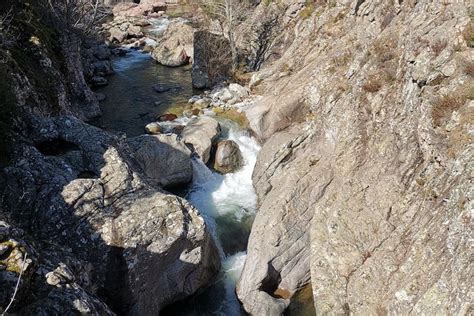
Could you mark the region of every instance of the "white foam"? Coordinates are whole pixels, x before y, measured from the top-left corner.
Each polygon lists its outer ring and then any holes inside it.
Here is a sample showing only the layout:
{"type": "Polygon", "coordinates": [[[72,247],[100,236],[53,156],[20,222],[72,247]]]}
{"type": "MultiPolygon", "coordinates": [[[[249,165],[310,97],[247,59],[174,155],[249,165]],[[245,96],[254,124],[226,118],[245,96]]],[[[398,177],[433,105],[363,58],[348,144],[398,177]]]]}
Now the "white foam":
{"type": "Polygon", "coordinates": [[[219,303],[217,315],[241,315],[241,307],[235,293],[236,284],[242,271],[246,256],[246,252],[239,252],[229,257],[225,256],[216,233],[216,218],[233,212],[236,219],[240,221],[245,214],[256,212],[257,199],[252,182],[252,174],[260,147],[256,140],[243,131],[238,129],[234,123],[229,131],[227,139],[233,140],[239,145],[242,156],[244,160],[244,164],[237,172],[221,175],[212,171],[199,159],[193,159],[193,177],[192,188],[187,198],[192,204],[200,210],[217,242],[223,262],[224,275],[222,280],[225,290],[225,300],[219,303]]]}

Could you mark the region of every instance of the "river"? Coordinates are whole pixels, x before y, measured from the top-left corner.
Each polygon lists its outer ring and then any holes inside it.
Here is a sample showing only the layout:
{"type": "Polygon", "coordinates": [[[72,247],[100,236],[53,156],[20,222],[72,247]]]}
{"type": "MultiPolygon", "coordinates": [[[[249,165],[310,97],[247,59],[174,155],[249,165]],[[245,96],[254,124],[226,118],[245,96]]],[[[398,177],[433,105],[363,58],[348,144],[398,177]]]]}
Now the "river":
{"type": "MultiPolygon", "coordinates": [[[[222,128],[221,138],[233,140],[239,145],[245,163],[237,172],[224,175],[218,174],[210,169],[198,159],[193,159],[193,180],[190,186],[181,192],[203,215],[216,241],[222,260],[222,269],[217,279],[211,286],[187,300],[172,305],[162,310],[161,315],[244,315],[235,293],[235,287],[245,260],[247,242],[255,212],[257,200],[252,183],[252,173],[260,146],[249,134],[236,123],[227,119],[215,117],[220,123],[222,128]]],[[[107,98],[101,105],[103,115],[91,123],[109,131],[122,132],[131,137],[143,134],[145,125],[153,121],[156,116],[183,105],[193,94],[189,67],[171,68],[160,66],[152,60],[150,55],[137,50],[130,50],[127,56],[113,58],[113,66],[116,74],[109,78],[109,85],[97,91],[105,94],[107,98]],[[155,84],[179,85],[179,89],[162,93],[155,92],[152,87],[155,84]]],[[[214,115],[209,110],[206,115],[214,115]]],[[[184,123],[187,119],[181,119],[184,123]]]]}

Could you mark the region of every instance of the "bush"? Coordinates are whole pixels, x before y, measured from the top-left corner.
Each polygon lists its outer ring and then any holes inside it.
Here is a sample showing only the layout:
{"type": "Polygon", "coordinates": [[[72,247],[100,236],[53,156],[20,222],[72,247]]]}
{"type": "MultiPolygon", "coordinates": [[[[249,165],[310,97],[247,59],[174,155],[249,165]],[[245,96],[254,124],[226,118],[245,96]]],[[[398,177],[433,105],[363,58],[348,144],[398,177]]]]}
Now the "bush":
{"type": "Polygon", "coordinates": [[[382,85],[380,78],[376,75],[370,75],[363,85],[362,88],[365,92],[373,93],[377,92],[381,89],[382,85]]]}
{"type": "Polygon", "coordinates": [[[305,7],[300,11],[299,15],[302,19],[306,19],[308,18],[314,13],[315,9],[315,5],[313,1],[309,0],[307,0],[305,3],[305,7]]]}
{"type": "Polygon", "coordinates": [[[431,112],[432,119],[434,126],[439,127],[445,124],[447,120],[451,117],[452,113],[460,108],[464,103],[465,99],[460,96],[456,95],[444,95],[437,99],[433,105],[431,112]]]}
{"type": "Polygon", "coordinates": [[[433,52],[436,55],[434,56],[439,56],[443,50],[447,47],[447,41],[445,40],[439,40],[435,42],[430,44],[430,47],[433,52]]]}

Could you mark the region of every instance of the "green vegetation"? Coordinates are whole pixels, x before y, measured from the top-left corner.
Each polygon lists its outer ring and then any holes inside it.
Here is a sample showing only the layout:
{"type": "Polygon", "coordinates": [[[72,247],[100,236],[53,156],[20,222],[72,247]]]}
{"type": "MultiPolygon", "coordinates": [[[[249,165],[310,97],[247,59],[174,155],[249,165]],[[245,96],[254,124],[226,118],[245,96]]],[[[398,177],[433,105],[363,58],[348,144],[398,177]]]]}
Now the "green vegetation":
{"type": "Polygon", "coordinates": [[[305,5],[305,7],[300,11],[299,15],[302,19],[306,19],[308,18],[314,13],[315,9],[315,5],[314,1],[310,0],[306,0],[305,5]]]}
{"type": "Polygon", "coordinates": [[[249,123],[245,115],[246,114],[241,113],[234,109],[224,109],[216,107],[212,109],[214,113],[216,113],[217,116],[222,118],[231,120],[237,123],[242,127],[244,128],[248,128],[249,127],[249,123]]]}

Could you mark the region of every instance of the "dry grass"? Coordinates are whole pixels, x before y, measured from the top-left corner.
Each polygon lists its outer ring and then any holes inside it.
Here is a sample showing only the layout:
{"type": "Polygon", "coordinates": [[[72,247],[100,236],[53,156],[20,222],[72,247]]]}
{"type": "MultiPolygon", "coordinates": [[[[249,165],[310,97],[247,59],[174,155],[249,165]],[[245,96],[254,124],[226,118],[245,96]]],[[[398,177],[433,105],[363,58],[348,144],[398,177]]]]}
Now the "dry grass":
{"type": "Polygon", "coordinates": [[[461,108],[465,101],[465,99],[458,95],[445,95],[438,98],[433,105],[431,112],[432,119],[434,126],[439,127],[445,124],[449,119],[454,111],[456,111],[461,108]]]}
{"type": "Polygon", "coordinates": [[[435,42],[430,44],[430,47],[433,52],[436,55],[434,56],[439,56],[443,50],[447,47],[447,41],[445,40],[439,40],[435,42]]]}
{"type": "Polygon", "coordinates": [[[308,0],[305,2],[305,6],[299,13],[300,18],[305,19],[309,18],[314,13],[315,9],[315,4],[313,1],[309,0],[308,0]]]}
{"type": "Polygon", "coordinates": [[[472,77],[474,77],[474,62],[466,60],[463,63],[464,73],[472,77]]]}
{"type": "Polygon", "coordinates": [[[469,24],[464,30],[462,35],[465,40],[468,47],[473,48],[474,46],[474,8],[471,8],[469,13],[471,20],[469,24]]]}
{"type": "Polygon", "coordinates": [[[379,39],[374,43],[372,51],[373,54],[380,63],[384,63],[391,60],[396,58],[398,54],[397,46],[398,44],[398,36],[392,33],[385,36],[379,39]]]}
{"type": "Polygon", "coordinates": [[[370,75],[363,85],[362,87],[363,91],[370,93],[374,93],[379,91],[382,87],[382,83],[378,75],[373,74],[375,75],[370,75]]]}

